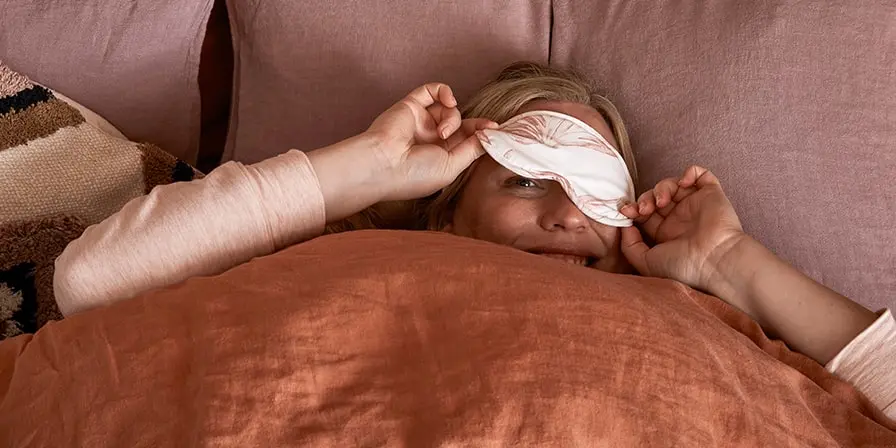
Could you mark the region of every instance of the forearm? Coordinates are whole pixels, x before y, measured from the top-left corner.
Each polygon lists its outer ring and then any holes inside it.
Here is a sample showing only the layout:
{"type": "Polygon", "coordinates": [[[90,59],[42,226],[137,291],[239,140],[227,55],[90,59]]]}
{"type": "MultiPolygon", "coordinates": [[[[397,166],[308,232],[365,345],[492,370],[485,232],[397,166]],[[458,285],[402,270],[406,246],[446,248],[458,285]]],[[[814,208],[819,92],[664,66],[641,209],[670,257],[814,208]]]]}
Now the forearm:
{"type": "Polygon", "coordinates": [[[386,183],[384,177],[375,169],[382,163],[376,159],[381,142],[378,138],[367,133],[364,133],[330,146],[309,152],[307,155],[317,177],[325,204],[326,222],[331,223],[352,215],[382,200],[385,192],[386,183]]]}
{"type": "Polygon", "coordinates": [[[220,167],[201,180],[157,187],[150,194],[131,201],[117,213],[104,221],[87,229],[79,239],[71,243],[57,260],[54,286],[57,303],[65,315],[131,297],[144,291],[173,284],[194,276],[216,274],[258,256],[269,254],[279,249],[319,234],[324,224],[324,204],[314,174],[303,153],[292,152],[249,166],[231,162],[220,167]]]}
{"type": "Polygon", "coordinates": [[[755,240],[745,235],[730,246],[714,264],[717,268],[709,292],[746,312],[768,332],[784,341],[792,348],[811,357],[824,365],[877,318],[875,314],[858,304],[816,282],[779,258],[755,240]]]}

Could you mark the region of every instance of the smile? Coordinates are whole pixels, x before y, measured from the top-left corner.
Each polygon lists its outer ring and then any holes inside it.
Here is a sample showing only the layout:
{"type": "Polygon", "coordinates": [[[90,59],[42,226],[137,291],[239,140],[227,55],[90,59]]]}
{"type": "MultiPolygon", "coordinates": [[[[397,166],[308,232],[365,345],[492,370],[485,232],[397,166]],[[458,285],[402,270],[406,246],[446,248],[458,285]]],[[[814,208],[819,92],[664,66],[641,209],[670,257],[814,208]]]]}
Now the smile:
{"type": "Polygon", "coordinates": [[[565,262],[571,264],[582,266],[589,266],[598,260],[596,257],[591,257],[571,254],[538,252],[530,252],[535,254],[565,262]]]}

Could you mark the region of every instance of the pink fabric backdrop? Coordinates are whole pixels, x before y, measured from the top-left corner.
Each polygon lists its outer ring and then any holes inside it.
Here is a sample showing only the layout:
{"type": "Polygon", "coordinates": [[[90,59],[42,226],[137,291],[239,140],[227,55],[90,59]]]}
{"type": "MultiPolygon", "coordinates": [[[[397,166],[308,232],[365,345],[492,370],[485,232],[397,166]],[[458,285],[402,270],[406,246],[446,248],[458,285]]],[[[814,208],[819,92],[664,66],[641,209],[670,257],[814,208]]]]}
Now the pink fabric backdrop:
{"type": "Polygon", "coordinates": [[[786,0],[767,2],[722,1],[718,2],[555,0],[551,63],[580,68],[616,101],[629,125],[644,188],[664,177],[677,175],[689,164],[700,163],[713,169],[724,182],[747,230],[814,278],[873,309],[896,306],[896,184],[892,181],[896,174],[896,8],[891,1],[809,2],[786,0]]]}
{"type": "Polygon", "coordinates": [[[503,66],[518,60],[547,61],[550,23],[550,3],[545,1],[489,0],[472,0],[461,2],[423,2],[411,0],[393,0],[386,2],[353,2],[321,0],[290,1],[284,0],[229,0],[229,6],[236,49],[236,95],[225,159],[254,162],[291,149],[309,150],[329,144],[363,131],[377,115],[418,85],[432,80],[450,83],[461,101],[494,76],[503,66]]]}

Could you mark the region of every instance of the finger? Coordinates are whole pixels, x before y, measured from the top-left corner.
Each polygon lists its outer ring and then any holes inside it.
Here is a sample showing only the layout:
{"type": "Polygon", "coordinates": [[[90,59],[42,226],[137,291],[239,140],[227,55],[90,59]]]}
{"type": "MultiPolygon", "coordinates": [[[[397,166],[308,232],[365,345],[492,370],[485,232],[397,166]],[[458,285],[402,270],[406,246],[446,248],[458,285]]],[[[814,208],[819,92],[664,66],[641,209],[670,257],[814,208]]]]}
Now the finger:
{"type": "Polygon", "coordinates": [[[678,203],[679,203],[692,194],[698,191],[696,187],[682,188],[680,186],[670,202],[664,206],[657,209],[657,214],[667,218],[672,212],[678,203]]]}
{"type": "Polygon", "coordinates": [[[458,104],[452,89],[446,84],[436,83],[437,95],[439,101],[447,107],[456,108],[458,104]]]}
{"type": "Polygon", "coordinates": [[[471,135],[450,150],[448,161],[448,169],[453,179],[472,164],[477,159],[485,153],[479,140],[476,135],[471,135]]]}
{"type": "Polygon", "coordinates": [[[438,137],[443,140],[446,140],[460,128],[462,123],[460,111],[455,107],[446,107],[441,104],[437,103],[427,108],[428,113],[429,112],[436,124],[438,137]]]}
{"type": "Polygon", "coordinates": [[[638,212],[638,207],[636,203],[625,203],[619,210],[623,215],[630,219],[635,219],[640,216],[638,212]]]}
{"type": "Polygon", "coordinates": [[[650,250],[649,246],[645,243],[642,236],[637,228],[633,226],[627,227],[621,229],[621,251],[630,264],[642,275],[648,276],[649,272],[647,262],[647,254],[650,250]]]}
{"type": "Polygon", "coordinates": [[[498,127],[498,124],[493,121],[483,118],[475,118],[462,120],[460,129],[449,136],[447,140],[447,144],[448,148],[452,148],[462,142],[468,137],[475,134],[477,130],[488,129],[493,129],[498,127]]]}
{"type": "Polygon", "coordinates": [[[476,130],[491,129],[495,129],[499,127],[499,124],[489,119],[485,118],[470,118],[462,121],[462,129],[470,135],[474,134],[476,130]]]}
{"type": "Polygon", "coordinates": [[[658,209],[665,207],[671,203],[674,196],[679,188],[676,178],[666,178],[657,183],[653,190],[656,200],[656,205],[658,209]]]}
{"type": "Polygon", "coordinates": [[[407,95],[406,99],[410,100],[417,104],[422,108],[426,108],[437,102],[449,108],[457,107],[457,102],[451,89],[448,85],[441,83],[429,83],[415,89],[407,95]]]}
{"type": "Polygon", "coordinates": [[[441,138],[439,133],[443,130],[438,127],[444,109],[456,108],[457,102],[450,87],[441,83],[428,83],[413,90],[397,104],[403,104],[410,108],[416,119],[417,125],[415,132],[415,137],[419,142],[434,143],[441,138]],[[430,107],[439,104],[430,111],[430,107]]]}
{"type": "Polygon", "coordinates": [[[638,200],[638,212],[640,216],[639,219],[645,219],[651,215],[655,211],[656,207],[656,200],[654,190],[651,189],[641,195],[638,200]]]}
{"type": "Polygon", "coordinates": [[[677,203],[671,200],[668,204],[663,207],[657,209],[655,214],[660,216],[664,218],[668,217],[676,207],[677,203]]]}
{"type": "Polygon", "coordinates": [[[640,229],[652,240],[656,241],[659,227],[666,218],[658,213],[654,213],[636,221],[640,229]]]}
{"type": "Polygon", "coordinates": [[[699,166],[694,165],[687,168],[678,183],[679,186],[686,188],[694,186],[700,188],[711,185],[720,186],[720,182],[716,176],[707,169],[699,166]]]}
{"type": "Polygon", "coordinates": [[[699,190],[695,187],[689,187],[687,188],[679,188],[674,197],[673,198],[674,203],[680,202],[684,199],[699,190]]]}

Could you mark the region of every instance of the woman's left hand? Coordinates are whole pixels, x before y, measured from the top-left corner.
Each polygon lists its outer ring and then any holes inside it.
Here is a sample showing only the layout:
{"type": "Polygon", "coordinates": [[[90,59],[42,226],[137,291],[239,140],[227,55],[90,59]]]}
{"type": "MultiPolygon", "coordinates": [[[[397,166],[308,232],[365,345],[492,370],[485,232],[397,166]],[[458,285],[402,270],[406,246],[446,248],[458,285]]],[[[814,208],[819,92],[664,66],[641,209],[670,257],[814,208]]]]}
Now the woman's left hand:
{"type": "Polygon", "coordinates": [[[787,345],[825,365],[852,340],[876,320],[875,313],[825,287],[800,272],[744,233],[738,218],[716,177],[705,168],[694,166],[688,168],[680,179],[665,179],[640,197],[637,204],[624,206],[620,211],[637,222],[637,227],[622,228],[622,253],[642,275],[673,279],[713,295],[741,310],[760,324],[765,331],[784,341],[787,345]],[[656,244],[650,245],[644,242],[638,227],[656,244]]]}
{"type": "Polygon", "coordinates": [[[636,222],[636,226],[622,229],[621,242],[623,255],[641,275],[673,279],[698,289],[713,293],[718,263],[745,235],[738,217],[724,192],[718,179],[704,167],[690,166],[680,178],[668,178],[661,181],[652,189],[642,194],[636,204],[628,204],[619,211],[636,222]],[[652,240],[652,244],[645,243],[639,228],[652,240]]]}

